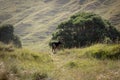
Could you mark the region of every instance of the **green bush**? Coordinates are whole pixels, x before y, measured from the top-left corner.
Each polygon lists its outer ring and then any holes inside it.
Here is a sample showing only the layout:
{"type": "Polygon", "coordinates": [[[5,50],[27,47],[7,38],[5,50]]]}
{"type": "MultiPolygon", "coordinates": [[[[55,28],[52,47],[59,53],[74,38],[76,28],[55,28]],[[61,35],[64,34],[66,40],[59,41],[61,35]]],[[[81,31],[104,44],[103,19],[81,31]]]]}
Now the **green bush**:
{"type": "Polygon", "coordinates": [[[0,25],[0,41],[6,44],[12,43],[16,46],[14,47],[22,47],[21,42],[19,38],[19,37],[14,34],[14,29],[13,25],[9,24],[3,24],[5,25],[0,25]]]}
{"type": "Polygon", "coordinates": [[[64,47],[67,48],[79,47],[84,46],[90,45],[96,43],[113,43],[117,40],[120,41],[120,32],[115,29],[109,22],[109,21],[102,19],[99,15],[91,13],[78,13],[72,16],[71,17],[68,21],[62,22],[60,25],[59,24],[55,33],[53,33],[51,41],[56,40],[58,40],[58,38],[62,38],[64,41],[64,47]]]}

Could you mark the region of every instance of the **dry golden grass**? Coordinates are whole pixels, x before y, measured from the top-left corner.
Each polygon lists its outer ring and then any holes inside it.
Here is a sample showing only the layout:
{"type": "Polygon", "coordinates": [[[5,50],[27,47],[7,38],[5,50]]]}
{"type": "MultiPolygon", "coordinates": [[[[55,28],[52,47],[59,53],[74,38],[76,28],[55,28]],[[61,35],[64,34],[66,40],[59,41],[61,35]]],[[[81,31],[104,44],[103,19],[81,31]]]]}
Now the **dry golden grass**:
{"type": "Polygon", "coordinates": [[[24,46],[27,47],[31,47],[34,49],[41,50],[40,47],[40,46],[44,46],[46,47],[48,43],[47,43],[49,38],[54,31],[58,24],[67,19],[72,15],[75,13],[80,11],[81,13],[82,11],[93,12],[99,14],[103,17],[107,19],[109,19],[114,23],[116,24],[117,29],[119,29],[119,15],[118,18],[114,17],[115,16],[120,14],[119,5],[120,5],[120,1],[118,0],[106,0],[102,1],[98,0],[81,0],[79,3],[79,0],[53,0],[49,1],[39,0],[33,1],[35,0],[25,0],[27,1],[21,0],[22,1],[16,0],[11,0],[13,1],[7,0],[1,0],[0,3],[0,21],[4,22],[2,23],[7,23],[14,24],[15,28],[15,33],[19,35],[21,38],[24,46]],[[115,21],[112,21],[113,20],[115,21]]]}

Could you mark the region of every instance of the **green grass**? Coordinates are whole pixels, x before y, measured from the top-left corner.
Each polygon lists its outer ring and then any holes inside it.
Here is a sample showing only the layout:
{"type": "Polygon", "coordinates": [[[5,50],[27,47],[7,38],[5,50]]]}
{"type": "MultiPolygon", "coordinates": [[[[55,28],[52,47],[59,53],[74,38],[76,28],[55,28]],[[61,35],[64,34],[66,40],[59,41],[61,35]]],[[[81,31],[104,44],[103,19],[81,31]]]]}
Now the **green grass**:
{"type": "Polygon", "coordinates": [[[94,58],[92,57],[99,59],[120,59],[120,44],[96,44],[88,47],[83,48],[79,48],[67,49],[64,51],[62,51],[58,52],[62,55],[63,53],[63,55],[67,55],[71,54],[76,56],[79,57],[85,57],[94,58]],[[72,54],[73,53],[75,54],[72,54]]]}
{"type": "Polygon", "coordinates": [[[9,45],[2,45],[4,44],[0,45],[0,80],[15,80],[13,79],[20,80],[36,80],[38,79],[43,80],[41,79],[46,80],[50,79],[53,80],[119,80],[120,78],[119,74],[120,74],[120,58],[113,55],[120,54],[120,44],[108,44],[110,45],[104,44],[96,44],[88,47],[82,48],[64,49],[66,50],[57,51],[57,53],[53,55],[49,55],[48,53],[35,52],[25,49],[19,49],[13,48],[9,45]],[[94,55],[102,54],[101,55],[101,57],[97,57],[94,55]],[[107,57],[110,55],[111,56],[115,56],[112,58],[107,57]],[[103,54],[104,53],[101,54],[101,51],[105,53],[103,54]]]}
{"type": "Polygon", "coordinates": [[[88,57],[90,55],[96,58],[98,58],[98,59],[106,59],[107,58],[107,59],[120,59],[120,45],[101,45],[100,47],[99,45],[95,45],[95,46],[90,47],[90,50],[87,52],[88,53],[88,57]],[[98,46],[99,46],[99,47],[98,46]]]}
{"type": "Polygon", "coordinates": [[[71,49],[67,49],[63,51],[58,52],[57,56],[59,56],[60,61],[59,63],[65,62],[63,64],[59,64],[57,65],[61,65],[57,71],[54,73],[56,73],[56,77],[54,78],[59,78],[61,80],[119,80],[120,78],[119,73],[120,75],[120,62],[119,60],[120,58],[115,54],[120,55],[120,44],[109,44],[111,45],[103,44],[96,44],[94,45],[89,47],[78,49],[77,48],[71,49]],[[98,56],[98,54],[102,55],[99,57],[95,57],[98,56]],[[103,55],[101,52],[102,50],[104,53],[103,55]],[[110,58],[107,56],[111,56],[110,58]],[[58,72],[60,73],[57,73],[58,72]],[[65,75],[62,75],[63,74],[65,75]]]}
{"type": "Polygon", "coordinates": [[[0,45],[0,64],[2,65],[0,65],[0,80],[4,80],[2,79],[6,77],[6,75],[9,76],[9,79],[6,78],[5,80],[10,80],[8,79],[12,80],[12,76],[11,75],[15,76],[13,77],[15,78],[13,79],[18,78],[18,80],[33,80],[38,77],[38,76],[47,78],[49,74],[50,71],[51,73],[52,69],[53,71],[54,65],[51,58],[50,57],[50,56],[44,53],[33,52],[29,50],[25,49],[19,49],[13,48],[13,50],[11,51],[7,51],[11,48],[9,47],[5,47],[6,45],[4,46],[0,45]],[[1,67],[1,66],[5,66],[3,67],[1,67]],[[5,77],[3,75],[4,73],[5,77]]]}

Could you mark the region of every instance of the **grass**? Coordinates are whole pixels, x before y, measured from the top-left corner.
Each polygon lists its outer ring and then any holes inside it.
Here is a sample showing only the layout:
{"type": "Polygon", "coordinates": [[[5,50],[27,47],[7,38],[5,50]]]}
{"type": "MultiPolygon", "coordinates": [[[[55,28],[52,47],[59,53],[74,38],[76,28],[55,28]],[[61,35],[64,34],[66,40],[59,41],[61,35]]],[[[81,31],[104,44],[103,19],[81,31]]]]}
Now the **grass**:
{"type": "Polygon", "coordinates": [[[20,49],[12,48],[12,52],[11,49],[9,52],[9,45],[2,45],[4,44],[0,45],[0,80],[15,80],[13,79],[20,80],[49,80],[47,79],[56,80],[119,80],[120,78],[119,73],[120,75],[120,64],[119,57],[113,55],[120,54],[120,44],[97,44],[87,47],[83,48],[79,48],[67,49],[59,51],[55,54],[54,55],[50,55],[47,53],[35,52],[25,49],[20,49]],[[115,56],[112,58],[107,57],[110,55],[111,56],[115,56]],[[98,56],[98,54],[101,54],[101,57],[95,57],[98,56]],[[102,50],[102,55],[101,53],[102,50]],[[103,53],[104,51],[104,55],[103,53]]]}
{"type": "Polygon", "coordinates": [[[120,78],[119,73],[120,75],[120,63],[119,59],[120,59],[118,56],[115,56],[116,54],[120,55],[120,44],[109,44],[111,45],[103,44],[96,44],[94,45],[89,47],[77,49],[78,48],[70,49],[66,49],[63,51],[58,52],[56,55],[60,57],[57,58],[59,58],[59,63],[58,62],[58,61],[55,61],[59,64],[56,64],[59,65],[58,70],[55,71],[56,75],[55,75],[56,77],[54,78],[59,78],[59,80],[119,80],[120,78]],[[102,55],[99,57],[95,57],[98,56],[98,54],[102,55]],[[105,54],[101,54],[101,51],[105,52],[103,53],[105,54]],[[110,58],[107,56],[111,56],[110,58]],[[63,74],[65,75],[62,75],[63,74]]]}
{"type": "Polygon", "coordinates": [[[100,48],[95,49],[97,48],[93,48],[98,46],[94,46],[90,48],[92,49],[89,51],[87,52],[89,52],[88,55],[89,55],[90,52],[90,55],[96,58],[101,59],[107,59],[105,58],[112,59],[120,59],[120,45],[103,45],[99,46],[100,48]]]}
{"type": "MultiPolygon", "coordinates": [[[[109,45],[97,44],[90,47],[77,49],[76,48],[72,49],[67,49],[63,51],[61,51],[54,55],[50,56],[48,52],[44,51],[50,50],[49,49],[47,45],[49,41],[48,38],[54,30],[56,25],[57,25],[62,21],[66,19],[73,14],[79,11],[88,11],[84,9],[90,4],[99,0],[89,0],[91,1],[86,0],[86,1],[83,5],[79,5],[79,3],[75,0],[70,0],[70,2],[64,5],[65,4],[58,4],[57,5],[56,0],[51,0],[53,1],[46,3],[40,1],[44,1],[42,0],[36,1],[32,0],[22,1],[15,0],[17,1],[9,1],[1,0],[1,4],[0,15],[6,14],[4,15],[7,19],[2,23],[11,23],[15,25],[15,33],[19,35],[21,38],[25,47],[36,50],[37,48],[37,51],[42,48],[46,50],[43,51],[46,53],[40,52],[35,52],[25,49],[16,49],[10,46],[11,45],[6,45],[0,44],[0,80],[35,80],[40,79],[51,78],[51,80],[119,80],[120,78],[119,73],[120,75],[120,63],[119,59],[115,59],[117,56],[110,58],[108,57],[114,55],[119,54],[119,45],[109,45]],[[32,26],[25,27],[27,26],[20,26],[24,24],[28,24],[32,26]],[[41,36],[45,36],[46,38],[45,39],[39,38],[41,36]],[[52,12],[55,14],[50,16],[50,12],[52,12]],[[50,31],[50,34],[45,34],[50,31]],[[46,49],[47,46],[47,50],[46,49]]],[[[114,17],[114,15],[119,14],[119,7],[120,1],[118,0],[115,1],[114,0],[110,0],[114,2],[107,5],[108,4],[105,4],[110,2],[106,0],[100,5],[96,5],[94,11],[93,9],[89,10],[98,14],[99,14],[107,19],[114,17]]],[[[115,26],[119,29],[120,24],[119,24],[115,26]]],[[[119,22],[119,20],[118,20],[114,22],[119,22]]],[[[1,19],[5,17],[0,16],[2,17],[1,19]]]]}
{"type": "Polygon", "coordinates": [[[50,57],[50,56],[44,53],[33,52],[29,50],[25,49],[17,49],[15,48],[11,51],[6,51],[4,48],[10,48],[8,47],[3,46],[3,47],[0,45],[0,65],[1,63],[0,68],[0,80],[4,80],[3,78],[7,78],[5,80],[13,80],[15,79],[20,80],[35,80],[33,79],[37,78],[38,75],[43,78],[43,77],[46,78],[48,77],[49,72],[51,72],[53,70],[54,66],[54,65],[51,58],[50,57]],[[14,79],[12,78],[14,77],[14,79]],[[4,49],[1,49],[2,48],[4,49]]]}

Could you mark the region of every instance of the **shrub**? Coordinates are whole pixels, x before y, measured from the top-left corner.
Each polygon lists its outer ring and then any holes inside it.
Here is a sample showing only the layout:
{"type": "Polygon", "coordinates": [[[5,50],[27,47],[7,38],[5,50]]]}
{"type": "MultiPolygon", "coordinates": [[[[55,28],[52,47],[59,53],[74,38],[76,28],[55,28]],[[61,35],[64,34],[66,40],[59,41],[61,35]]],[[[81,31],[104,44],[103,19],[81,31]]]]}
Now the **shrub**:
{"type": "Polygon", "coordinates": [[[94,43],[114,43],[117,39],[119,42],[120,38],[120,32],[115,29],[109,22],[109,21],[102,19],[99,15],[91,13],[78,13],[72,16],[71,17],[68,21],[62,22],[60,25],[59,24],[55,33],[53,33],[51,41],[55,40],[59,40],[57,39],[62,38],[64,41],[64,47],[67,48],[79,47],[84,46],[90,45],[94,43]]]}
{"type": "Polygon", "coordinates": [[[14,29],[13,25],[9,24],[3,24],[5,25],[0,25],[0,41],[6,44],[12,43],[16,46],[15,47],[21,48],[19,47],[22,47],[21,42],[19,38],[19,37],[14,34],[14,29]]]}

